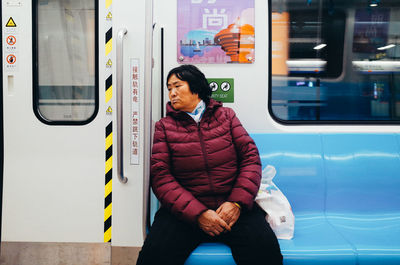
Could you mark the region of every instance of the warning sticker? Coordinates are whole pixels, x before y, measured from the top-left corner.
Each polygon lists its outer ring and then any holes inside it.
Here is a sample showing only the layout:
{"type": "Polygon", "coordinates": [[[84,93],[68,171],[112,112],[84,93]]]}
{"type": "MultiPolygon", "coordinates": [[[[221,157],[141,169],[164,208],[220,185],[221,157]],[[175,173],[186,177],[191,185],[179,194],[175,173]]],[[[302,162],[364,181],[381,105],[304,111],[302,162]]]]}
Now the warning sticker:
{"type": "Polygon", "coordinates": [[[106,20],[112,20],[112,14],[113,13],[109,12],[106,17],[106,20]]]}
{"type": "Polygon", "coordinates": [[[7,34],[9,35],[5,35],[5,41],[6,45],[5,46],[6,52],[11,53],[15,53],[17,50],[17,39],[16,34],[7,34]]]}
{"type": "Polygon", "coordinates": [[[112,63],[111,59],[109,59],[106,64],[106,68],[111,68],[112,67],[112,63]]]}
{"type": "Polygon", "coordinates": [[[16,41],[16,40],[15,36],[11,35],[7,36],[7,41],[6,39],[7,44],[13,46],[11,45],[15,45],[16,41]]]}
{"type": "MultiPolygon", "coordinates": [[[[13,35],[15,36],[13,37],[18,37],[14,35],[18,33],[18,27],[16,21],[18,21],[18,19],[16,19],[16,16],[10,16],[6,23],[5,22],[4,29],[5,35],[2,36],[9,35],[13,35]]],[[[11,38],[8,40],[4,39],[6,42],[9,47],[11,45],[7,43],[10,43],[17,39],[11,39],[11,38]]]]}
{"type": "Polygon", "coordinates": [[[9,65],[15,64],[16,60],[16,56],[12,54],[9,54],[6,59],[8,64],[11,64],[9,65]]]}
{"type": "Polygon", "coordinates": [[[17,26],[13,18],[11,16],[6,24],[6,27],[17,27],[17,26]]]}
{"type": "Polygon", "coordinates": [[[13,71],[17,69],[17,58],[16,54],[6,54],[5,57],[6,57],[5,64],[5,70],[8,71],[13,71]]]}
{"type": "Polygon", "coordinates": [[[112,111],[113,111],[111,106],[109,106],[106,111],[107,116],[108,115],[112,115],[112,111]]]}

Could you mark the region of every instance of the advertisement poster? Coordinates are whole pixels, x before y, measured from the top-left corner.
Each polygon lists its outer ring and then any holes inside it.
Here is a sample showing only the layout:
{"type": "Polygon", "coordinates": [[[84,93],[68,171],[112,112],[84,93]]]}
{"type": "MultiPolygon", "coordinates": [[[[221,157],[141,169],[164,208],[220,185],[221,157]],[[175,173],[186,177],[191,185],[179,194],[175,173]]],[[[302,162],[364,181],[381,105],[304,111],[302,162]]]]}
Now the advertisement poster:
{"type": "Polygon", "coordinates": [[[388,34],[390,17],[390,10],[381,8],[381,9],[356,9],[353,43],[353,52],[364,53],[376,53],[378,48],[387,45],[388,34]]]}
{"type": "Polygon", "coordinates": [[[177,35],[178,39],[177,52],[179,63],[252,63],[254,60],[255,37],[254,32],[254,0],[239,0],[233,5],[231,0],[178,0],[178,24],[177,35]]]}

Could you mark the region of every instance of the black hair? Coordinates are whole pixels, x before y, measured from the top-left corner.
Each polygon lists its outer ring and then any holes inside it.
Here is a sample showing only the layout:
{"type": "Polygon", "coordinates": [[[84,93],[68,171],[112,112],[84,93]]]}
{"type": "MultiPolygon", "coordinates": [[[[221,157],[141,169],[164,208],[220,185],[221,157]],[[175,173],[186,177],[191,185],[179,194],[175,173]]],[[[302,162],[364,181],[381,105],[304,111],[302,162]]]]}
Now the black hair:
{"type": "Polygon", "coordinates": [[[186,64],[172,69],[168,74],[167,79],[167,86],[169,80],[171,76],[175,74],[178,79],[188,82],[190,91],[194,94],[196,94],[208,105],[212,92],[212,91],[204,74],[195,66],[186,64]]]}

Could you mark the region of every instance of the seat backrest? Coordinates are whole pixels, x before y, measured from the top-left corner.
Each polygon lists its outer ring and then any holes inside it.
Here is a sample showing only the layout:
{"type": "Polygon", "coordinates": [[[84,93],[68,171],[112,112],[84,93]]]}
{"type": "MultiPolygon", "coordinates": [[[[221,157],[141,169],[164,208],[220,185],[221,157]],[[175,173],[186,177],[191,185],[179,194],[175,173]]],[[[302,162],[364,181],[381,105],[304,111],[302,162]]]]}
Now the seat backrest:
{"type": "Polygon", "coordinates": [[[378,134],[344,133],[342,134],[251,134],[259,149],[263,167],[269,164],[276,167],[277,173],[273,181],[279,187],[289,200],[295,214],[311,212],[316,213],[339,213],[366,214],[382,212],[400,211],[400,134],[378,134]]]}
{"type": "Polygon", "coordinates": [[[250,134],[255,141],[260,153],[263,168],[268,165],[273,165],[277,169],[277,173],[273,181],[286,196],[291,204],[294,214],[303,214],[320,212],[322,215],[324,210],[325,190],[325,183],[322,156],[321,136],[317,134],[250,134]]]}
{"type": "Polygon", "coordinates": [[[323,143],[325,171],[327,182],[327,194],[326,209],[327,213],[336,213],[371,214],[400,211],[400,136],[397,134],[327,134],[322,135],[323,143]]]}

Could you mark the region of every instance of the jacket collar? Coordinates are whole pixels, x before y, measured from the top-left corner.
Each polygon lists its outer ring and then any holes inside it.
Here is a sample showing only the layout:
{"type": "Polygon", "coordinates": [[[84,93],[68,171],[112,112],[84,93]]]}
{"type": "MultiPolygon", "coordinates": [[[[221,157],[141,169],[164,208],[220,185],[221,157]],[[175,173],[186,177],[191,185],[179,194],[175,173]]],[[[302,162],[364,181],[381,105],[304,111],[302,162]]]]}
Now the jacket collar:
{"type": "MultiPolygon", "coordinates": [[[[171,102],[168,102],[166,106],[167,115],[172,117],[176,119],[180,119],[191,118],[188,114],[183,111],[177,110],[176,110],[172,107],[171,102]]],[[[218,108],[223,106],[222,102],[214,100],[215,99],[210,99],[208,104],[206,105],[206,109],[203,115],[203,119],[204,118],[212,113],[218,108]]]]}

